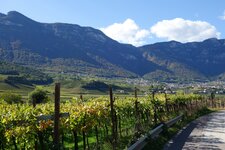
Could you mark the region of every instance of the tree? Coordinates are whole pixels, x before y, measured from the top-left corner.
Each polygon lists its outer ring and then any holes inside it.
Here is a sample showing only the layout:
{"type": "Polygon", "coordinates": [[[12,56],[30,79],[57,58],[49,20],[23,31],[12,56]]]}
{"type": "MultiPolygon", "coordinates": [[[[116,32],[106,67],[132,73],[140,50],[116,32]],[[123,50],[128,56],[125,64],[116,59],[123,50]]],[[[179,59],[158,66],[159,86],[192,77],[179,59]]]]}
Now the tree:
{"type": "Polygon", "coordinates": [[[37,88],[29,94],[30,99],[30,103],[31,101],[35,107],[36,104],[45,103],[49,101],[49,97],[47,95],[47,91],[42,89],[43,88],[37,88]]]}

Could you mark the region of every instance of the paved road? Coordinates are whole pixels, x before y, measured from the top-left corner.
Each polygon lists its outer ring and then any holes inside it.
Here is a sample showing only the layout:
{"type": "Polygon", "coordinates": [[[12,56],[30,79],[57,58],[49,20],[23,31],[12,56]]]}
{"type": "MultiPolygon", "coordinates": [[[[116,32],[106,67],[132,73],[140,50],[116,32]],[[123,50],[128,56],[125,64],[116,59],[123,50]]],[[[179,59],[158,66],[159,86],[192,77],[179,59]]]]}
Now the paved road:
{"type": "Polygon", "coordinates": [[[198,119],[192,122],[187,126],[180,131],[164,148],[164,150],[225,150],[225,110],[217,112],[215,112],[205,116],[201,117],[198,119]]]}

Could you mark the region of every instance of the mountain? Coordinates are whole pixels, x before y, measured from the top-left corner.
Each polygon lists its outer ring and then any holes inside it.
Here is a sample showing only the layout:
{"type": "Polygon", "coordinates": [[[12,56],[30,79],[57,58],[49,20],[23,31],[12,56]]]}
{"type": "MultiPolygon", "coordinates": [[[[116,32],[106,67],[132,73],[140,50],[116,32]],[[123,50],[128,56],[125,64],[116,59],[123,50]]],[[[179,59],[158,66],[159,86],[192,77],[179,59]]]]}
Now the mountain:
{"type": "Polygon", "coordinates": [[[156,64],[148,61],[143,57],[141,52],[135,47],[131,45],[118,43],[118,42],[109,38],[99,30],[89,27],[82,27],[78,25],[71,24],[57,23],[49,24],[36,22],[17,12],[13,11],[6,15],[1,13],[0,17],[0,58],[4,60],[19,63],[25,65],[31,65],[29,64],[44,66],[52,66],[48,68],[54,68],[59,69],[60,65],[61,71],[65,72],[86,73],[107,76],[114,76],[135,77],[143,75],[154,70],[158,67],[156,64]]]}
{"type": "Polygon", "coordinates": [[[198,80],[202,80],[215,79],[225,73],[225,40],[222,39],[220,40],[214,38],[208,39],[202,42],[192,42],[183,44],[175,41],[165,42],[148,45],[143,46],[139,48],[142,53],[146,59],[159,65],[169,70],[163,74],[165,74],[168,76],[177,76],[198,80]]]}
{"type": "Polygon", "coordinates": [[[11,11],[6,14],[0,14],[0,60],[28,67],[38,68],[48,73],[62,73],[98,76],[105,77],[124,77],[128,78],[143,77],[150,80],[172,82],[187,82],[198,81],[221,80],[225,80],[225,40],[221,39],[210,39],[200,42],[181,43],[174,41],[164,42],[147,45],[138,48],[128,44],[122,44],[108,37],[99,30],[89,27],[83,27],[74,24],[58,23],[41,23],[33,20],[15,11],[11,11]]]}

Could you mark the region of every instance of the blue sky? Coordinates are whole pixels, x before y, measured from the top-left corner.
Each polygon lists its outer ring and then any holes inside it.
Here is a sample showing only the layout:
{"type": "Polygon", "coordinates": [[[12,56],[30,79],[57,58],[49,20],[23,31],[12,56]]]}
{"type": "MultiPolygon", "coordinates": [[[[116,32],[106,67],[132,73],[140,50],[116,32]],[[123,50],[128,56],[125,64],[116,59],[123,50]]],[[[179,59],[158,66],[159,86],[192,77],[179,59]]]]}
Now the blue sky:
{"type": "Polygon", "coordinates": [[[220,38],[225,38],[225,0],[161,0],[91,0],[64,0],[66,1],[58,0],[0,0],[0,12],[5,13],[12,10],[15,10],[31,18],[40,22],[49,22],[47,23],[60,22],[78,24],[82,26],[90,26],[101,30],[110,37],[123,43],[130,43],[137,46],[150,43],[161,41],[176,40],[182,42],[201,41],[207,38],[215,37],[220,38]]]}

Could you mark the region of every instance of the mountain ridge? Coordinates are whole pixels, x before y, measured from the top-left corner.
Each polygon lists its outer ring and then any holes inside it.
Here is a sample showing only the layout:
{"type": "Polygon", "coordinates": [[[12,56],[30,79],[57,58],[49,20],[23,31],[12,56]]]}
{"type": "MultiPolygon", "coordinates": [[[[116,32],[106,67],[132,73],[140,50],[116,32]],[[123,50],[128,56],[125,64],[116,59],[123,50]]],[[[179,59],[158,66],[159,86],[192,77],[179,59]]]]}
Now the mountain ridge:
{"type": "Polygon", "coordinates": [[[214,38],[206,40],[202,42],[196,42],[182,43],[175,41],[163,42],[136,47],[129,44],[122,44],[106,36],[102,31],[89,27],[83,27],[75,24],[61,23],[43,23],[37,22],[15,11],[5,14],[0,14],[0,58],[5,61],[17,63],[22,65],[39,67],[46,71],[65,72],[75,74],[83,74],[107,77],[127,77],[131,78],[138,77],[143,77],[147,79],[173,82],[182,81],[205,81],[217,78],[225,73],[223,67],[225,64],[225,40],[219,40],[214,38]]]}
{"type": "Polygon", "coordinates": [[[8,50],[20,50],[31,51],[40,55],[51,59],[58,58],[72,58],[81,60],[90,63],[98,65],[100,64],[93,59],[93,55],[98,56],[106,60],[110,63],[129,71],[142,75],[147,71],[141,68],[142,65],[148,65],[150,69],[146,70],[151,70],[151,67],[154,66],[151,62],[146,61],[136,47],[126,44],[121,44],[105,35],[99,30],[89,27],[82,27],[77,25],[58,23],[49,24],[33,22],[25,17],[19,13],[14,12],[12,13],[9,12],[6,17],[1,17],[0,22],[0,32],[5,34],[0,35],[0,48],[8,50]],[[12,18],[17,18],[14,20],[8,19],[11,13],[12,18]]]}
{"type": "Polygon", "coordinates": [[[159,43],[147,45],[138,48],[142,51],[145,58],[150,60],[156,63],[167,68],[167,64],[163,63],[163,61],[167,60],[167,63],[172,63],[183,64],[189,67],[193,70],[197,70],[198,73],[202,74],[206,77],[214,77],[224,73],[225,71],[224,67],[223,67],[225,64],[224,59],[225,61],[225,40],[223,39],[217,40],[219,39],[212,38],[211,39],[207,39],[201,42],[192,42],[181,44],[183,43],[178,43],[174,44],[174,41],[170,42],[164,42],[160,44],[159,43]]]}

